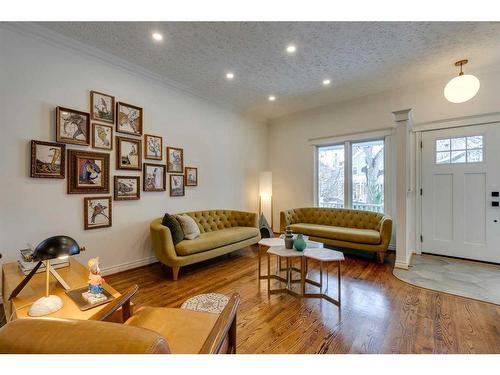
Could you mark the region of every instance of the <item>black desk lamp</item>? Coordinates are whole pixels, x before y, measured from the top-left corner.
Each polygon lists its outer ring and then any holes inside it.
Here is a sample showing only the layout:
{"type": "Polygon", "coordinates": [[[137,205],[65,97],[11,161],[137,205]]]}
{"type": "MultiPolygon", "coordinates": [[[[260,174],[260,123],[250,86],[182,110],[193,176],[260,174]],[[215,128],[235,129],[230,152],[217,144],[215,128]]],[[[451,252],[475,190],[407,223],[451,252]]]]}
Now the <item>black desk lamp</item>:
{"type": "Polygon", "coordinates": [[[50,259],[58,258],[61,259],[78,254],[85,249],[80,247],[75,240],[67,236],[54,236],[42,241],[35,249],[32,256],[34,260],[39,262],[30,273],[25,278],[13,291],[8,300],[10,300],[16,297],[35,274],[43,262],[45,262],[46,272],[46,290],[45,297],[42,297],[33,303],[28,313],[31,316],[43,316],[59,310],[63,305],[62,299],[54,295],[49,295],[49,285],[50,273],[52,273],[59,282],[67,289],[67,285],[64,281],[50,265],[50,259]]]}

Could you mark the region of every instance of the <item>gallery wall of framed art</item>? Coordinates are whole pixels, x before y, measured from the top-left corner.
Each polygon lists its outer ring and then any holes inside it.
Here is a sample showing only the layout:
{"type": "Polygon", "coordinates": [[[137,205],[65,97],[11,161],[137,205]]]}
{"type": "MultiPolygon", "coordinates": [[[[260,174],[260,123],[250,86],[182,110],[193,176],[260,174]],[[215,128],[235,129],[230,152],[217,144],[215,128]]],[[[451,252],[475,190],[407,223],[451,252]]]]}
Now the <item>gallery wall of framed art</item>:
{"type": "Polygon", "coordinates": [[[184,197],[186,186],[193,187],[198,186],[198,167],[184,167],[184,148],[166,146],[166,164],[154,163],[142,163],[143,144],[144,140],[144,159],[148,160],[163,161],[163,136],[146,134],[142,140],[144,126],[143,119],[144,108],[122,102],[115,102],[115,96],[90,89],[89,112],[59,106],[55,107],[55,122],[56,140],[60,143],[31,140],[31,149],[30,177],[66,179],[66,158],[67,160],[67,194],[109,194],[111,181],[113,182],[113,197],[84,197],[84,230],[111,227],[112,201],[127,201],[140,200],[141,180],[140,176],[128,175],[111,175],[110,153],[102,151],[112,151],[116,145],[115,161],[117,170],[142,172],[142,191],[147,192],[165,192],[169,173],[169,197],[184,197]],[[87,146],[100,151],[92,151],[77,149],[66,149],[66,144],[71,145],[87,146]],[[129,136],[114,136],[115,131],[129,136]]]}

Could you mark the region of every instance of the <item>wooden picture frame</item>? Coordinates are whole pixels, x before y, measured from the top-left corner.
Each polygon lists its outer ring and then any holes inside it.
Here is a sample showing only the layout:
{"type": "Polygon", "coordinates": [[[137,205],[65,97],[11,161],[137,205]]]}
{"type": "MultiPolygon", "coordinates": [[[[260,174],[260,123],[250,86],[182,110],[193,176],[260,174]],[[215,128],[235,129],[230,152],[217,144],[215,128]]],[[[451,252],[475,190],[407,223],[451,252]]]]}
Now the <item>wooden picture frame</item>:
{"type": "Polygon", "coordinates": [[[106,150],[111,151],[113,148],[113,125],[108,125],[96,123],[92,123],[92,148],[106,150]]]}
{"type": "Polygon", "coordinates": [[[145,192],[166,191],[166,165],[162,164],[156,164],[144,163],[143,170],[143,189],[145,192]],[[162,178],[159,184],[158,182],[158,178],[162,178]],[[162,169],[162,171],[158,171],[158,167],[162,169]]]}
{"type": "Polygon", "coordinates": [[[30,177],[35,178],[46,178],[65,179],[65,165],[66,148],[65,144],[50,142],[31,140],[31,154],[30,177]]]}
{"type": "Polygon", "coordinates": [[[84,197],[84,229],[86,230],[104,228],[112,226],[112,196],[102,196],[100,197],[84,197]],[[95,222],[97,219],[100,223],[96,224],[95,222]]]}
{"type": "Polygon", "coordinates": [[[149,134],[144,134],[144,158],[151,160],[163,160],[163,141],[161,136],[157,136],[149,134]]]}
{"type": "Polygon", "coordinates": [[[56,109],[56,141],[62,143],[81,145],[90,146],[90,115],[89,113],[59,106],[56,109]]]}
{"type": "Polygon", "coordinates": [[[198,186],[198,172],[196,167],[185,167],[185,174],[184,172],[185,178],[185,186],[198,186]],[[195,177],[194,179],[192,178],[193,174],[193,172],[195,177]]]}
{"type": "Polygon", "coordinates": [[[140,200],[140,176],[127,176],[123,175],[121,176],[114,176],[114,201],[127,200],[140,200]],[[135,180],[135,190],[134,187],[134,183],[131,182],[135,180]]]}
{"type": "Polygon", "coordinates": [[[98,91],[90,90],[90,115],[92,120],[114,124],[115,122],[115,97],[98,91]]]}
{"type": "Polygon", "coordinates": [[[108,153],[92,152],[77,150],[68,150],[68,167],[67,194],[96,194],[105,193],[109,194],[110,164],[109,159],[110,157],[108,153]]]}
{"type": "Polygon", "coordinates": [[[116,102],[116,131],[120,133],[132,135],[137,136],[142,136],[143,132],[143,108],[122,102],[116,102]]]}
{"type": "Polygon", "coordinates": [[[116,136],[116,169],[125,170],[142,170],[142,140],[138,139],[122,137],[116,136]]]}
{"type": "Polygon", "coordinates": [[[170,174],[170,196],[173,197],[184,196],[185,194],[184,177],[184,175],[180,174],[170,174]]]}
{"type": "Polygon", "coordinates": [[[167,172],[170,173],[183,174],[184,170],[183,155],[183,149],[181,148],[169,147],[167,145],[167,172]],[[179,160],[175,159],[179,158],[179,160]]]}

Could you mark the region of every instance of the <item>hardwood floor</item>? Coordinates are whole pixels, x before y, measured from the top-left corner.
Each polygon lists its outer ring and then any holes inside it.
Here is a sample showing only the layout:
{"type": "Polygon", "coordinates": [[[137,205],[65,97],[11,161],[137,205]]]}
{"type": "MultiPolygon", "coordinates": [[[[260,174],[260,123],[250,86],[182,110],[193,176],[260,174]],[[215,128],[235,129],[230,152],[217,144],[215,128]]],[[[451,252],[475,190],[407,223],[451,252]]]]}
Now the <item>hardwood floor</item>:
{"type": "MultiPolygon", "coordinates": [[[[238,317],[238,339],[237,352],[242,353],[500,353],[500,306],[422,289],[406,284],[392,276],[393,254],[387,257],[385,264],[381,265],[372,260],[351,256],[347,256],[342,268],[342,304],[341,317],[337,307],[326,301],[307,299],[300,300],[288,295],[273,295],[268,299],[265,279],[257,283],[257,247],[249,247],[234,253],[229,257],[222,257],[200,264],[182,268],[178,281],[172,281],[170,272],[158,263],[105,277],[120,292],[135,283],[139,285],[139,291],[133,301],[137,307],[144,305],[179,307],[188,297],[205,292],[240,293],[242,301],[238,317]]],[[[333,264],[329,280],[332,294],[336,293],[336,275],[333,264]]],[[[317,272],[311,271],[310,278],[318,278],[317,272]]],[[[312,262],[311,269],[316,268],[312,262]]]]}

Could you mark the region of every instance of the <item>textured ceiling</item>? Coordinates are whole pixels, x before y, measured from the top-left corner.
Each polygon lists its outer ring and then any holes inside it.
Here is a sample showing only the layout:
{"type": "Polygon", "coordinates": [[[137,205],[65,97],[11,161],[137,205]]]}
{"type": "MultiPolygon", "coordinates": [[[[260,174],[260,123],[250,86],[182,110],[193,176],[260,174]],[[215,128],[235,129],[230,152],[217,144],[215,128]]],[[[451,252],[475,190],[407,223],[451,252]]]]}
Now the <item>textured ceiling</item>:
{"type": "Polygon", "coordinates": [[[500,62],[500,23],[351,22],[269,22],[163,22],[157,23],[123,22],[39,23],[56,32],[112,54],[144,68],[184,87],[202,97],[234,107],[247,114],[267,118],[274,118],[326,104],[354,98],[423,81],[451,76],[456,73],[452,62],[462,58],[470,58],[470,64],[464,68],[469,72],[500,62]],[[160,43],[154,42],[150,36],[153,31],[161,32],[165,39],[160,43]],[[289,56],[285,50],[288,43],[297,45],[297,53],[289,56]],[[226,71],[234,71],[235,79],[229,83],[225,78],[226,71]],[[330,78],[332,83],[327,89],[320,84],[324,78],[330,78]],[[277,96],[276,102],[270,103],[266,99],[271,93],[277,96]]]}

